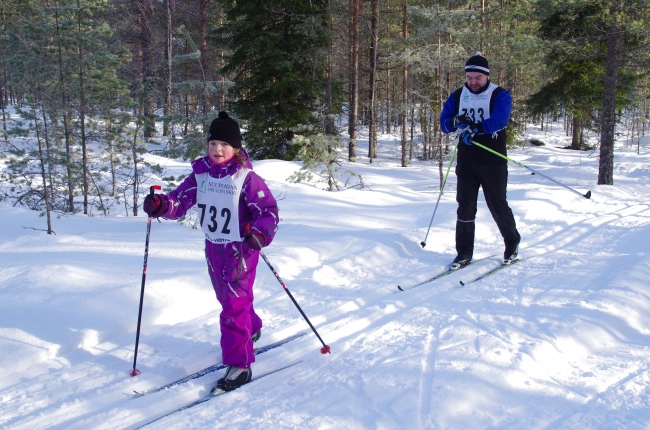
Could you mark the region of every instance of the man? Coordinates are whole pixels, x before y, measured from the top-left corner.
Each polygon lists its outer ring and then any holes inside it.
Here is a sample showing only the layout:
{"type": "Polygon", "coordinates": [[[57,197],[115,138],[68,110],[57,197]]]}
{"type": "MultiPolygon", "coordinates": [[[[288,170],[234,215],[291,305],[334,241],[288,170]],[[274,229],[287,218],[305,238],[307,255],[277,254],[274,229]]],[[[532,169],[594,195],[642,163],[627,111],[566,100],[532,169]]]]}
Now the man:
{"type": "Polygon", "coordinates": [[[457,255],[452,264],[452,268],[459,268],[469,263],[473,256],[478,190],[482,187],[486,202],[504,240],[504,264],[508,264],[517,258],[520,235],[517,230],[514,217],[506,199],[507,177],[507,161],[473,144],[475,141],[506,156],[506,127],[511,113],[512,99],[508,91],[490,82],[488,60],[479,52],[465,63],[466,84],[451,94],[445,103],[440,118],[441,129],[445,134],[461,129],[456,170],[457,180],[457,202],[456,245],[457,255]]]}

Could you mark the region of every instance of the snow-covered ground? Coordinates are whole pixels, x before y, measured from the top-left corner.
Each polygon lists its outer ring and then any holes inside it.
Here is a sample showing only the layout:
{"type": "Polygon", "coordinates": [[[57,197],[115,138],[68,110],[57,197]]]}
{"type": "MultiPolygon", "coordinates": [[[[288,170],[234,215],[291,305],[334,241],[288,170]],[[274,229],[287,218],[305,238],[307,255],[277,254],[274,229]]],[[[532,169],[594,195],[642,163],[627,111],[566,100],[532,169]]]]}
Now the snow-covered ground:
{"type": "MultiPolygon", "coordinates": [[[[367,189],[330,193],[308,185],[285,181],[299,165],[274,159],[254,163],[278,199],[283,223],[266,255],[333,352],[322,356],[319,342],[263,261],[259,261],[255,305],[265,324],[259,346],[302,332],[309,334],[262,355],[253,366],[254,376],[299,360],[296,366],[154,423],[150,429],[267,429],[600,428],[649,428],[650,415],[650,140],[642,140],[640,155],[620,141],[616,150],[614,186],[597,186],[598,152],[577,152],[559,148],[568,142],[559,123],[553,133],[529,132],[547,145],[509,151],[510,157],[581,192],[594,193],[590,201],[511,163],[508,196],[522,236],[521,263],[461,288],[459,280],[468,281],[499,263],[497,256],[431,283],[401,293],[396,287],[412,285],[443,271],[454,258],[455,178],[452,172],[423,250],[418,244],[424,239],[438,192],[439,170],[433,162],[414,161],[408,168],[399,168],[399,146],[392,136],[382,136],[379,159],[370,166],[363,156],[355,163],[343,163],[361,175],[367,189]]],[[[222,371],[142,398],[132,392],[161,386],[220,360],[218,316],[220,311],[208,278],[201,232],[168,220],[152,224],[142,329],[137,365],[142,375],[131,377],[147,217],[104,217],[66,216],[52,219],[56,236],[44,234],[45,220],[36,212],[0,203],[0,429],[133,429],[207,393],[222,371]]],[[[502,240],[480,194],[475,259],[503,252],[502,240]]],[[[189,171],[189,164],[161,160],[173,174],[189,171]]]]}

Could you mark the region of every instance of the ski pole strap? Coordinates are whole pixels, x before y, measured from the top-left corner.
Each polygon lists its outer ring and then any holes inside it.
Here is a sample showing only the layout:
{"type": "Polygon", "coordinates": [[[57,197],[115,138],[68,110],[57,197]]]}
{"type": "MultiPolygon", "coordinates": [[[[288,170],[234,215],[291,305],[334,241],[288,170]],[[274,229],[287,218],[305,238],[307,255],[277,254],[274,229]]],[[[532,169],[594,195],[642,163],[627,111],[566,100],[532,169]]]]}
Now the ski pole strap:
{"type": "Polygon", "coordinates": [[[552,178],[529,167],[500,153],[477,142],[472,140],[470,140],[473,144],[508,161],[512,162],[521,167],[529,170],[571,191],[578,194],[586,199],[590,199],[591,195],[591,191],[587,191],[587,193],[583,194],[576,190],[552,178]]]}

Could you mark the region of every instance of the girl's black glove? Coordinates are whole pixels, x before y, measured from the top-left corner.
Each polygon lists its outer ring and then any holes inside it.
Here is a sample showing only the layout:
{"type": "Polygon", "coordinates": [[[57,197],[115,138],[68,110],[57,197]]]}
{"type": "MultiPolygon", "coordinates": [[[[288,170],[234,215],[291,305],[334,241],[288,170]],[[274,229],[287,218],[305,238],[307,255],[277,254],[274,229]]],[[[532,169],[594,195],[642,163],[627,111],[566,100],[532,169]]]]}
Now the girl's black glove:
{"type": "Polygon", "coordinates": [[[151,217],[156,217],[165,213],[167,209],[168,204],[166,198],[159,195],[153,194],[154,195],[149,194],[145,198],[143,205],[143,210],[151,217]]]}
{"type": "Polygon", "coordinates": [[[249,246],[249,248],[254,250],[259,251],[265,246],[266,242],[265,238],[260,233],[256,232],[248,232],[244,239],[245,243],[249,246]]]}

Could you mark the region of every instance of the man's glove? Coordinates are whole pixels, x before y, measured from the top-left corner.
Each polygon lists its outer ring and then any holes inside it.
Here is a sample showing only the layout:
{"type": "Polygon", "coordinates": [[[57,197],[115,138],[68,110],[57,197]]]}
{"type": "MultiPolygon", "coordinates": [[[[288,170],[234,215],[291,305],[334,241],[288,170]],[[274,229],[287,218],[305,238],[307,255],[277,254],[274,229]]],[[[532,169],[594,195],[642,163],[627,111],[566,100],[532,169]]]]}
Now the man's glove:
{"type": "Polygon", "coordinates": [[[250,249],[254,250],[259,251],[266,245],[266,241],[263,235],[257,232],[248,232],[245,237],[244,241],[248,245],[250,249]]]}
{"type": "Polygon", "coordinates": [[[145,197],[143,204],[143,210],[151,217],[156,217],[165,213],[168,205],[166,197],[154,194],[152,195],[150,194],[145,197]]]}
{"type": "Polygon", "coordinates": [[[451,126],[454,128],[465,128],[466,126],[470,126],[471,127],[475,125],[474,123],[468,115],[467,112],[466,112],[461,115],[459,114],[452,118],[451,121],[451,126]]]}
{"type": "Polygon", "coordinates": [[[471,130],[468,126],[459,136],[459,140],[463,143],[469,146],[473,145],[473,143],[471,139],[473,138],[475,134],[473,130],[471,130]]]}

